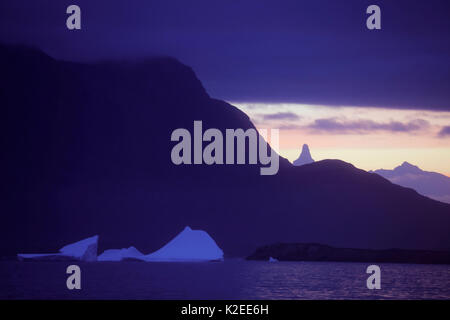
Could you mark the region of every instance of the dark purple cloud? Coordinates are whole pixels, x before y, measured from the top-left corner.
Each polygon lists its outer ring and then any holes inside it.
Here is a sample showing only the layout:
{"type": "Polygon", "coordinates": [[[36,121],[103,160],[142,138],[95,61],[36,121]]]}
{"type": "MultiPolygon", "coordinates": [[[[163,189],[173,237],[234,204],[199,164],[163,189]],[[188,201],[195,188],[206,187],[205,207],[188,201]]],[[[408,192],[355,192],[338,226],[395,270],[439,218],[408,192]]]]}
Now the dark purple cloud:
{"type": "Polygon", "coordinates": [[[287,120],[292,121],[301,119],[300,118],[298,115],[292,112],[277,112],[279,113],[267,114],[262,115],[263,119],[266,120],[287,120]]]}
{"type": "Polygon", "coordinates": [[[289,102],[339,106],[372,106],[376,107],[450,110],[450,1],[436,0],[350,0],[343,1],[329,0],[266,0],[227,1],[145,0],[123,1],[99,0],[76,0],[82,11],[82,30],[69,32],[65,27],[66,9],[74,1],[64,0],[1,0],[0,5],[0,42],[28,44],[38,46],[54,57],[70,60],[89,60],[123,58],[139,58],[155,54],[173,56],[193,68],[211,96],[229,101],[252,102],[289,102]],[[375,3],[382,8],[382,30],[370,31],[366,28],[367,7],[375,3]]]}
{"type": "Polygon", "coordinates": [[[376,131],[401,132],[413,132],[425,129],[429,126],[428,122],[422,119],[418,119],[408,122],[390,121],[392,122],[378,122],[371,120],[341,120],[333,118],[316,119],[312,124],[308,125],[307,127],[316,131],[325,132],[331,132],[344,134],[359,133],[368,133],[376,131]]]}
{"type": "Polygon", "coordinates": [[[279,126],[278,125],[278,129],[283,130],[297,130],[302,129],[305,127],[301,125],[291,124],[283,124],[279,126]]]}
{"type": "Polygon", "coordinates": [[[450,126],[444,126],[440,131],[438,135],[440,136],[438,137],[449,137],[450,135],[450,126]]]}

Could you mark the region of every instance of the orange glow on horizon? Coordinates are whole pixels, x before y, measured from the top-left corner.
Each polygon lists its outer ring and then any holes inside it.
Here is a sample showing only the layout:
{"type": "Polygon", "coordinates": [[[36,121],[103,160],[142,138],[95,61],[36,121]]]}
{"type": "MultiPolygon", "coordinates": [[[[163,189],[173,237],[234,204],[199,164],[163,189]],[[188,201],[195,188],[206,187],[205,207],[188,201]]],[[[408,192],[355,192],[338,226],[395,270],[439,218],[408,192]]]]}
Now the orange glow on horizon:
{"type": "Polygon", "coordinates": [[[298,157],[304,143],[309,144],[314,160],[333,159],[339,159],[351,163],[357,167],[365,170],[392,169],[406,161],[418,166],[424,170],[437,172],[450,176],[450,136],[442,137],[438,134],[443,127],[450,125],[450,112],[441,111],[407,110],[360,107],[335,107],[295,104],[235,103],[231,103],[247,113],[257,128],[280,128],[280,154],[292,161],[298,157]]]}

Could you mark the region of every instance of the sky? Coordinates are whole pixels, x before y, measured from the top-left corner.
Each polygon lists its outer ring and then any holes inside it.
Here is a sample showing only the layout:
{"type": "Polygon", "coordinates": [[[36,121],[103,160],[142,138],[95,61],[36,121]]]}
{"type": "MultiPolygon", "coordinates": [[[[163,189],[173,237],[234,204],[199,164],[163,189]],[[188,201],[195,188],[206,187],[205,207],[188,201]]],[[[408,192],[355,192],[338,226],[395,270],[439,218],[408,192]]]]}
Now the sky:
{"type": "Polygon", "coordinates": [[[392,168],[406,160],[428,170],[450,174],[450,2],[446,0],[371,0],[318,0],[312,1],[290,0],[267,1],[263,0],[229,1],[203,0],[136,0],[132,1],[90,0],[41,0],[37,1],[3,0],[0,4],[0,42],[34,45],[56,58],[77,61],[91,61],[107,59],[133,59],[157,55],[173,56],[193,69],[211,96],[231,102],[246,112],[258,127],[282,126],[280,152],[291,160],[295,159],[302,144],[309,143],[316,159],[339,158],[364,169],[392,168]],[[70,31],[66,29],[66,8],[73,3],[79,5],[82,13],[82,30],[70,31]],[[381,30],[367,30],[366,25],[366,7],[376,3],[381,9],[381,30]]]}
{"type": "Polygon", "coordinates": [[[259,103],[231,102],[249,115],[256,127],[260,129],[271,128],[278,128],[280,132],[280,154],[292,161],[297,159],[304,143],[308,144],[314,160],[333,159],[340,159],[351,163],[363,170],[392,169],[405,161],[412,163],[427,171],[436,171],[450,176],[450,143],[446,125],[450,122],[450,112],[445,111],[425,110],[393,109],[366,107],[330,106],[284,103],[259,103]]]}

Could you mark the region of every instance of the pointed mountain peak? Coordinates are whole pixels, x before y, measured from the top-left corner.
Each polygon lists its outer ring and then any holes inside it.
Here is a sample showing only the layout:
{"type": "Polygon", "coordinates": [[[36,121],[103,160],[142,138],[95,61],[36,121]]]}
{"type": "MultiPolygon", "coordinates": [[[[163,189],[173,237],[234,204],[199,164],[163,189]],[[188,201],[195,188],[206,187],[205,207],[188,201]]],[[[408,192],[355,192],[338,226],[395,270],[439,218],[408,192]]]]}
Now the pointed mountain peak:
{"type": "Polygon", "coordinates": [[[314,162],[313,158],[311,156],[310,149],[309,151],[309,146],[306,144],[304,144],[302,148],[302,151],[298,159],[293,162],[294,165],[296,166],[300,166],[306,164],[308,164],[314,162]]]}
{"type": "Polygon", "coordinates": [[[302,148],[302,152],[305,152],[309,154],[310,153],[309,146],[306,144],[304,144],[302,148]]]}
{"type": "Polygon", "coordinates": [[[401,167],[417,167],[413,165],[406,161],[404,161],[401,165],[401,167]]]}
{"type": "Polygon", "coordinates": [[[395,171],[405,173],[415,173],[422,172],[422,170],[417,166],[413,165],[406,161],[405,160],[402,164],[394,169],[395,171]]]}

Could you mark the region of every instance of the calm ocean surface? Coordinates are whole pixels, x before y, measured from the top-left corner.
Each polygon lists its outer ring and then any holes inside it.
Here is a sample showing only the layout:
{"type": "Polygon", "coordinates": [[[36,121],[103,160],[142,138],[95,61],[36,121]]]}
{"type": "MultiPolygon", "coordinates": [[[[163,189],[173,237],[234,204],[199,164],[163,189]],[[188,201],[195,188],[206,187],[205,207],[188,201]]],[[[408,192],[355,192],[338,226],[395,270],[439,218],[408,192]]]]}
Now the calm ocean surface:
{"type": "Polygon", "coordinates": [[[68,262],[26,262],[4,261],[0,262],[0,299],[450,299],[450,265],[380,264],[381,269],[381,290],[368,290],[365,285],[368,275],[364,272],[369,264],[361,263],[308,262],[283,262],[275,263],[239,260],[229,260],[222,263],[166,263],[116,262],[77,263],[81,269],[81,290],[67,290],[66,285],[68,262]]]}

